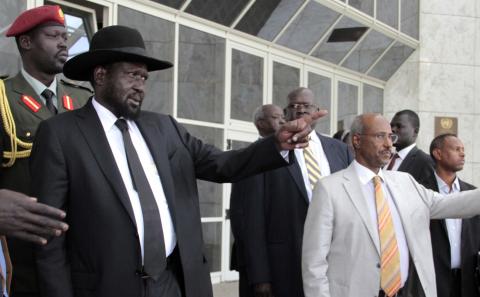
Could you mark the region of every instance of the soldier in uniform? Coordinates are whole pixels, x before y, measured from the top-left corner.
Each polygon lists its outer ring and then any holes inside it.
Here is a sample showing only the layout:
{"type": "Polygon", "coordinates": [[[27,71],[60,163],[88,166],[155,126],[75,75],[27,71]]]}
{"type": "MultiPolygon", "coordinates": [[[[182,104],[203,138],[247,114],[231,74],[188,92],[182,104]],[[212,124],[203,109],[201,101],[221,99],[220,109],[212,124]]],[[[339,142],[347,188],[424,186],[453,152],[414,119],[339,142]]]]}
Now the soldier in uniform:
{"type": "MultiPolygon", "coordinates": [[[[28,161],[33,140],[38,126],[40,122],[51,117],[56,114],[82,107],[92,94],[88,89],[59,79],[55,76],[62,72],[63,66],[68,57],[67,46],[67,34],[63,12],[59,6],[47,5],[28,10],[19,15],[8,30],[6,36],[15,38],[22,61],[22,69],[17,75],[4,81],[0,81],[0,115],[1,119],[0,140],[0,152],[3,156],[0,174],[0,187],[29,195],[31,178],[29,174],[28,161]]],[[[8,238],[8,243],[13,266],[15,270],[13,277],[11,290],[14,297],[38,296],[38,287],[33,255],[33,244],[15,239],[8,238]]]]}

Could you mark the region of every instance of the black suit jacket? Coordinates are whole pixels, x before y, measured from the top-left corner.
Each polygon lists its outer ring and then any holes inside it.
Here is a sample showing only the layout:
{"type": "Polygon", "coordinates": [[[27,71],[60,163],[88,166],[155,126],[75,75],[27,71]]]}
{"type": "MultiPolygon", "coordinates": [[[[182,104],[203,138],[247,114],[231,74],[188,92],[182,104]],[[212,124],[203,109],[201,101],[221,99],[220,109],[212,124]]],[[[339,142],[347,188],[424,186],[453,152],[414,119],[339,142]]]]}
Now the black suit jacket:
{"type": "MultiPolygon", "coordinates": [[[[233,186],[231,198],[232,207],[231,211],[233,232],[238,245],[239,261],[240,266],[244,265],[249,285],[265,282],[272,283],[275,297],[303,297],[303,286],[301,274],[301,250],[303,235],[303,228],[306,217],[309,202],[301,170],[297,162],[289,166],[270,171],[241,182],[233,186]]],[[[318,134],[332,173],[347,167],[353,159],[347,146],[340,141],[318,134]]],[[[294,154],[289,155],[294,159],[294,154]]]]}
{"type": "Polygon", "coordinates": [[[425,186],[426,184],[430,183],[431,179],[435,179],[434,174],[434,166],[432,158],[427,154],[415,146],[411,150],[406,157],[399,166],[398,171],[407,172],[412,175],[417,182],[425,186]]]}
{"type": "MultiPolygon", "coordinates": [[[[42,202],[66,210],[69,229],[65,236],[53,239],[49,244],[37,250],[37,265],[41,294],[46,297],[96,296],[100,297],[141,296],[143,280],[136,273],[141,267],[141,254],[137,230],[130,201],[99,118],[90,101],[84,108],[67,114],[63,114],[42,123],[39,128],[32,155],[31,172],[38,177],[31,182],[34,195],[42,202]]],[[[157,167],[174,225],[184,282],[184,290],[187,297],[212,297],[212,291],[209,270],[206,262],[202,236],[196,178],[219,182],[234,181],[257,172],[287,165],[274,145],[274,138],[266,138],[253,144],[244,150],[224,152],[204,143],[191,135],[171,117],[143,111],[136,122],[149,148],[157,167]]]]}
{"type": "MultiPolygon", "coordinates": [[[[461,243],[461,277],[462,297],[480,297],[474,275],[477,264],[477,254],[480,249],[480,216],[476,216],[472,218],[462,220],[461,243]]],[[[450,297],[451,269],[451,262],[450,245],[445,220],[431,220],[430,227],[436,279],[437,291],[438,297],[450,297]]],[[[474,186],[460,180],[459,182],[461,191],[471,190],[476,188],[474,186]]],[[[426,186],[435,191],[439,191],[435,176],[426,186]]]]}

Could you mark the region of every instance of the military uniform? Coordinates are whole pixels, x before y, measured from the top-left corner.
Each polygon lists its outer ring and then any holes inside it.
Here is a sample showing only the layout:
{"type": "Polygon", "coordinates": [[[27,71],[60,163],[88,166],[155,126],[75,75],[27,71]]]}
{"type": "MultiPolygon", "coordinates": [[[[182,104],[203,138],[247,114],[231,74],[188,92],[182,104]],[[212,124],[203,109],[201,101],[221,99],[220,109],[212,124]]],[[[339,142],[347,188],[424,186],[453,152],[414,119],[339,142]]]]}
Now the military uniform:
{"type": "MultiPolygon", "coordinates": [[[[14,77],[4,81],[8,102],[15,125],[17,138],[21,141],[31,143],[34,139],[38,125],[44,120],[54,116],[47,108],[43,102],[20,72],[14,77]]],[[[33,250],[33,244],[15,239],[8,239],[10,254],[14,270],[12,285],[13,297],[21,293],[27,293],[33,296],[38,295],[38,290],[33,250]]],[[[0,171],[0,187],[24,193],[30,195],[30,180],[28,156],[24,158],[17,158],[11,167],[2,167],[0,171]]],[[[59,113],[82,107],[93,93],[86,88],[74,85],[58,79],[56,96],[58,101],[57,108],[59,113]]],[[[2,117],[0,150],[1,154],[12,151],[10,135],[6,134],[4,120],[2,117]]],[[[2,164],[8,163],[9,159],[3,157],[2,164]]],[[[26,149],[16,146],[19,153],[26,149]]]]}

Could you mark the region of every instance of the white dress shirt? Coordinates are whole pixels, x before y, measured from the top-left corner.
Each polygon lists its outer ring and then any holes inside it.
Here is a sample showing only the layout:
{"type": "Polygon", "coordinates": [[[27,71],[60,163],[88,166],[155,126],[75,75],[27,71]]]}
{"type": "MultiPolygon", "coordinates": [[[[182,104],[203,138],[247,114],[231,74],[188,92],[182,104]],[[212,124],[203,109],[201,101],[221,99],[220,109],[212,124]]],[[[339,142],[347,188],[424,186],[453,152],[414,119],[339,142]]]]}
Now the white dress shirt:
{"type": "MultiPolygon", "coordinates": [[[[451,268],[453,269],[461,267],[461,237],[462,223],[462,219],[445,219],[446,226],[450,245],[451,263],[451,268]]],[[[457,176],[452,185],[452,189],[435,173],[435,175],[439,191],[439,193],[444,194],[456,193],[460,192],[459,180],[457,176]]]]}
{"type": "MultiPolygon", "coordinates": [[[[393,166],[391,170],[393,171],[397,171],[403,161],[409,153],[416,145],[416,143],[406,147],[399,151],[397,153],[399,157],[395,160],[395,164],[393,166]]],[[[383,168],[385,169],[387,168],[389,164],[388,164],[383,168]]]]}
{"type": "MultiPolygon", "coordinates": [[[[131,205],[133,210],[141,247],[142,261],[144,256],[144,226],[142,210],[138,194],[135,190],[133,184],[129,169],[121,132],[115,124],[118,118],[112,113],[93,98],[92,103],[99,117],[122,178],[124,184],[127,190],[131,205]]],[[[158,171],[152,156],[146,143],[142,135],[135,122],[131,120],[127,120],[130,135],[155,198],[157,204],[161,219],[165,245],[166,256],[170,255],[175,247],[176,243],[176,235],[174,230],[173,223],[158,171]]]]}
{"type": "Polygon", "coordinates": [[[56,76],[50,86],[46,86],[41,82],[29,74],[28,74],[22,67],[21,72],[25,79],[31,86],[35,92],[42,101],[42,102],[45,106],[46,100],[41,94],[44,90],[48,88],[49,90],[53,92],[54,96],[52,97],[52,101],[55,107],[58,109],[57,86],[57,81],[56,76]]]}
{"type": "MultiPolygon", "coordinates": [[[[401,281],[403,286],[408,277],[409,261],[409,254],[408,247],[402,223],[396,206],[391,194],[385,184],[382,169],[376,174],[381,178],[382,188],[384,196],[388,203],[394,226],[400,257],[401,281]]],[[[375,191],[373,182],[373,178],[377,175],[366,167],[360,164],[354,159],[353,164],[357,173],[362,189],[363,195],[366,199],[371,218],[375,226],[378,226],[377,214],[375,198],[375,191]]]]}
{"type": "MultiPolygon", "coordinates": [[[[315,131],[312,131],[309,135],[310,139],[309,141],[309,145],[319,165],[322,177],[327,176],[331,174],[329,163],[319,138],[315,131]]],[[[303,149],[294,149],[295,156],[298,161],[302,174],[309,201],[311,201],[312,195],[312,191],[309,179],[308,178],[308,174],[303,153],[303,149]]]]}

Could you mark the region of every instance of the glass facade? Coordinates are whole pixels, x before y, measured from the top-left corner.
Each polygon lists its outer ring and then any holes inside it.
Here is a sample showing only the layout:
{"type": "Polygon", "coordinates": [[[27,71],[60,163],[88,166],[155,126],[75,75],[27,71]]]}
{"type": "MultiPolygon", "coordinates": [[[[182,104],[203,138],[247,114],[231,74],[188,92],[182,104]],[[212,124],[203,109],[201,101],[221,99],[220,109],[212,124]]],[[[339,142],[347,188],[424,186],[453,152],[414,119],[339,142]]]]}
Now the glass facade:
{"type": "Polygon", "coordinates": [[[258,106],[262,105],[263,97],[264,75],[263,68],[264,58],[253,55],[234,49],[232,51],[231,91],[231,103],[230,112],[231,118],[236,120],[251,121],[253,113],[258,106]]]}

